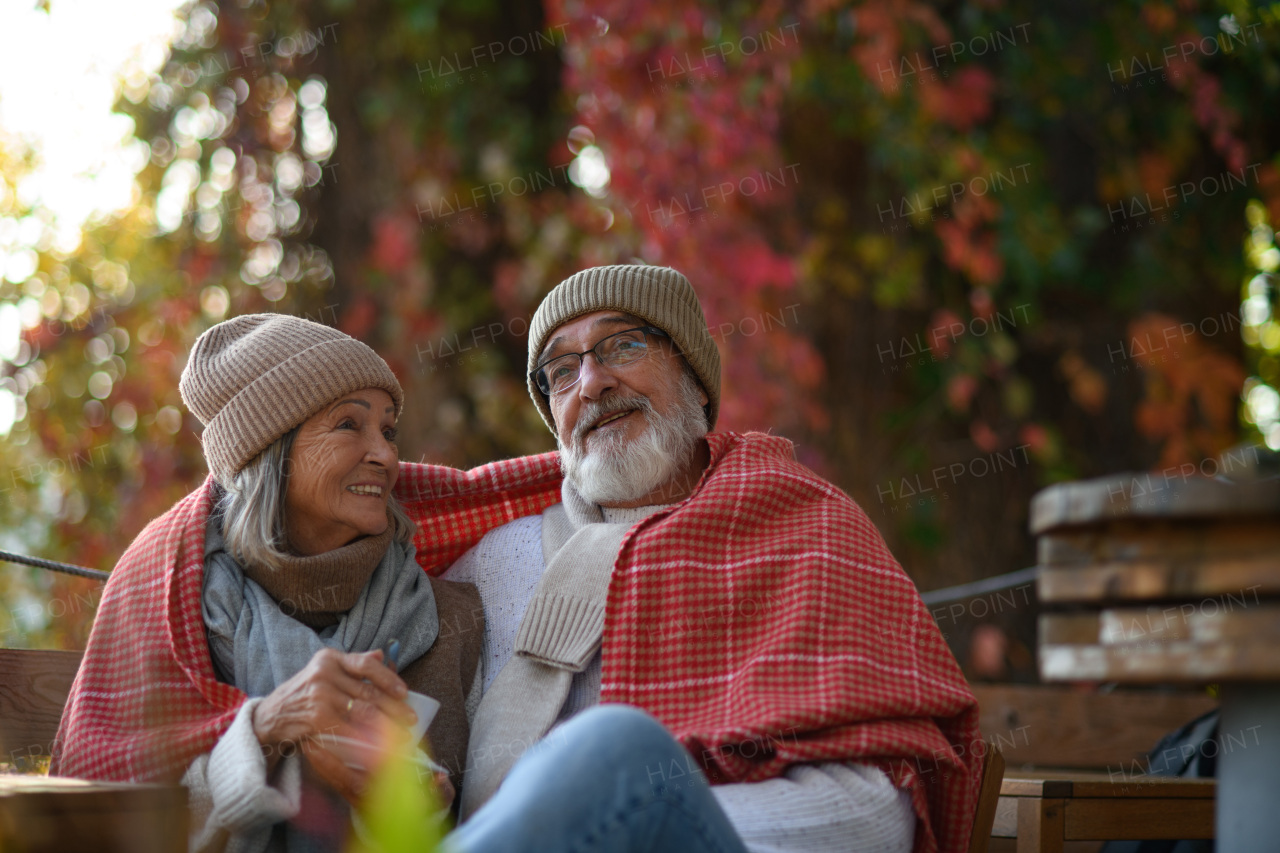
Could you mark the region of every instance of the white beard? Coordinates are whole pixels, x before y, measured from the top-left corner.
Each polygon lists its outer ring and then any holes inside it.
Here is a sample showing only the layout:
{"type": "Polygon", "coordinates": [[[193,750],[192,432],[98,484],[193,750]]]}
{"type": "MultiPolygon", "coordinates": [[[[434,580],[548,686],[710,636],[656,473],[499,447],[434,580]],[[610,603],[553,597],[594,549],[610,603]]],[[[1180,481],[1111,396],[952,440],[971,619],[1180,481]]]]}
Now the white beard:
{"type": "MultiPolygon", "coordinates": [[[[560,444],[561,464],[565,476],[585,500],[594,504],[618,504],[636,501],[667,484],[688,465],[697,447],[697,440],[707,433],[706,418],[699,398],[700,386],[691,374],[681,371],[673,413],[664,416],[656,412],[648,397],[611,394],[583,407],[579,414],[579,424],[568,446],[560,444]],[[636,440],[628,441],[619,435],[589,433],[589,425],[605,414],[620,408],[638,410],[646,420],[648,426],[636,440]]],[[[672,484],[672,495],[685,493],[693,484],[672,484]]]]}

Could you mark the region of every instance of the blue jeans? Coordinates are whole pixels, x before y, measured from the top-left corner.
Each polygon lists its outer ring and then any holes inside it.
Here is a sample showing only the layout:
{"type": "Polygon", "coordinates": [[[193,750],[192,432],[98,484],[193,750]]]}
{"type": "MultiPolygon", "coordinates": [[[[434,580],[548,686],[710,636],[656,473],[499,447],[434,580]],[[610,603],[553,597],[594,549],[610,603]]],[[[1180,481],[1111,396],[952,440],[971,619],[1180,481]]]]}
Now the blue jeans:
{"type": "Polygon", "coordinates": [[[654,719],[637,708],[617,704],[591,707],[561,725],[519,759],[493,797],[446,840],[446,849],[463,853],[639,853],[643,851],[687,851],[691,853],[745,853],[745,849],[688,752],[654,719]]]}

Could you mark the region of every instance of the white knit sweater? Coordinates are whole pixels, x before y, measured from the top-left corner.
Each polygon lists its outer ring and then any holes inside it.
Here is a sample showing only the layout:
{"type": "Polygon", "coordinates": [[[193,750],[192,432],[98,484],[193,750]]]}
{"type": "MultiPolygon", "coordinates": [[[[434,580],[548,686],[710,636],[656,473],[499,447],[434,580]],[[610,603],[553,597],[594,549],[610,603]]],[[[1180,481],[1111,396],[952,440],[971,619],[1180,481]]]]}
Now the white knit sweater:
{"type": "Polygon", "coordinates": [[[229,728],[222,735],[211,752],[198,757],[186,771],[181,783],[188,788],[191,819],[189,849],[193,851],[225,851],[229,853],[258,853],[279,848],[281,837],[273,837],[273,826],[297,815],[301,804],[301,764],[297,754],[281,758],[269,779],[265,756],[253,730],[251,713],[263,699],[255,698],[243,703],[229,728]]]}
{"type": "MultiPolygon", "coordinates": [[[[908,853],[913,846],[915,818],[908,794],[897,789],[880,770],[853,762],[793,766],[783,776],[762,782],[714,786],[712,791],[751,853],[878,851],[908,853]]],[[[490,532],[445,573],[445,579],[475,583],[481,596],[486,619],[480,671],[485,691],[512,655],[520,621],[546,567],[542,555],[541,515],[519,519],[490,532]]],[[[599,653],[589,667],[573,679],[568,699],[560,714],[562,720],[600,701],[601,661],[599,653]]],[[[659,508],[647,507],[629,510],[604,510],[606,521],[635,523],[659,508]]],[[[477,703],[468,703],[471,715],[477,703]]]]}

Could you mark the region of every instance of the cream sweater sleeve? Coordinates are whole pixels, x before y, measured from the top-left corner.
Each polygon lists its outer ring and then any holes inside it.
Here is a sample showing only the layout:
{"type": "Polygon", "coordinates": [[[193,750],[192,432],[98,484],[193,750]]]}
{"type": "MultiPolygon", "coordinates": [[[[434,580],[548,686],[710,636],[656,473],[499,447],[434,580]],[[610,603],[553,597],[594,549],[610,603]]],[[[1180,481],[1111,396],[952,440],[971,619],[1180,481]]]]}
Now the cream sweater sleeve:
{"type": "Polygon", "coordinates": [[[916,819],[908,793],[897,789],[880,770],[853,762],[791,766],[783,776],[760,782],[713,786],[711,790],[750,853],[870,853],[911,853],[916,819]]]}
{"type": "Polygon", "coordinates": [[[256,853],[267,849],[273,825],[291,818],[299,812],[301,791],[301,764],[297,754],[282,758],[268,780],[266,760],[252,727],[252,711],[262,699],[250,699],[242,705],[230,726],[208,754],[201,755],[191,764],[181,782],[188,789],[191,820],[189,847],[192,851],[226,851],[230,853],[256,853]]]}

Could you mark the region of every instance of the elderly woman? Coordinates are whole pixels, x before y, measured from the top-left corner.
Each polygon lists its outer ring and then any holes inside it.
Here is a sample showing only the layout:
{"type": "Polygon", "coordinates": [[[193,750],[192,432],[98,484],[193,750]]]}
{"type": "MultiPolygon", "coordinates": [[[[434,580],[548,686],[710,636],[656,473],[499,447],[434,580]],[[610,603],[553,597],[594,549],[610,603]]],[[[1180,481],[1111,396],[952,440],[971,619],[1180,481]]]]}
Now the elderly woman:
{"type": "MultiPolygon", "coordinates": [[[[434,755],[457,775],[465,764],[467,728],[464,700],[474,686],[483,628],[481,604],[473,586],[436,580],[415,560],[414,525],[392,495],[401,469],[394,439],[404,393],[387,364],[365,345],[331,328],[286,315],[241,316],[212,327],[197,340],[179,384],[184,401],[205,426],[202,442],[212,478],[141,533],[111,575],[55,747],[53,773],[123,780],[180,779],[190,790],[193,848],[256,851],[337,848],[346,839],[350,809],[366,781],[359,761],[332,751],[332,736],[362,738],[387,723],[411,726],[416,716],[405,700],[408,689],[431,695],[444,703],[428,733],[434,755]],[[399,673],[383,655],[394,641],[399,647],[399,673]]],[[[436,558],[453,554],[511,516],[511,511],[478,511],[473,507],[451,542],[433,544],[436,558]]],[[[488,507],[506,502],[500,476],[472,504],[488,507]]],[[[436,488],[424,466],[417,466],[421,487],[436,488]]],[[[551,498],[555,484],[543,473],[544,490],[551,498]]]]}

